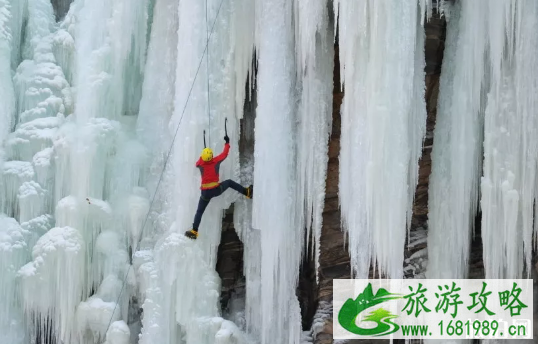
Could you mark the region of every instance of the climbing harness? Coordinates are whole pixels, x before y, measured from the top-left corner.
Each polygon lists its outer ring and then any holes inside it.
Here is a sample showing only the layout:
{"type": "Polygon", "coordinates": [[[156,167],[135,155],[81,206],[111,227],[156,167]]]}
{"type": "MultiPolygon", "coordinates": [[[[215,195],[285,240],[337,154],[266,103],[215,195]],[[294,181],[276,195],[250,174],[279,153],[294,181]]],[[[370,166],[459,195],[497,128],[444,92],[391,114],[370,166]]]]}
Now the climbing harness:
{"type": "MultiPolygon", "coordinates": [[[[193,80],[179,121],[167,155],[153,196],[145,219],[142,227],[142,231],[144,229],[149,217],[150,212],[156,197],[157,192],[161,182],[169,160],[173,146],[181,124],[193,89],[198,76],[203,59],[208,49],[209,41],[214,31],[214,28],[224,0],[221,0],[220,4],[211,28],[211,33],[208,35],[206,44],[196,72],[193,80]]],[[[106,335],[111,325],[113,317],[124,289],[132,265],[130,265],[124,277],[121,290],[116,301],[115,306],[105,332],[106,335]]],[[[206,23],[207,21],[207,0],[206,1],[206,23]]],[[[209,78],[208,80],[208,91],[209,89],[209,78]]],[[[138,247],[137,247],[132,251],[136,251],[138,247]]],[[[205,143],[205,134],[204,136],[204,145],[205,143]]],[[[209,92],[208,94],[208,100],[209,98],[209,92]]]]}

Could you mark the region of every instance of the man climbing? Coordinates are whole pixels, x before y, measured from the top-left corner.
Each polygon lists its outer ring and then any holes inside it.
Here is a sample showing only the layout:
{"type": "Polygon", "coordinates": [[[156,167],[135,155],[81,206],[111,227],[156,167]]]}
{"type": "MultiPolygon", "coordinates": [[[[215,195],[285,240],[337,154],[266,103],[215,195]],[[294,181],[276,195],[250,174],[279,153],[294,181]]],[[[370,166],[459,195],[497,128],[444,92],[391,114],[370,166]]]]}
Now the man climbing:
{"type": "Polygon", "coordinates": [[[225,142],[224,149],[221,154],[214,158],[212,150],[209,148],[205,148],[202,152],[200,157],[196,164],[196,165],[200,170],[202,178],[201,185],[201,194],[198,205],[198,208],[194,218],[193,228],[189,231],[185,232],[186,236],[192,239],[196,239],[198,236],[198,227],[201,221],[203,214],[211,199],[219,196],[229,188],[231,188],[251,199],[253,195],[253,184],[246,188],[232,180],[229,179],[219,184],[219,169],[220,165],[226,158],[230,149],[229,138],[226,134],[224,138],[225,142]]]}

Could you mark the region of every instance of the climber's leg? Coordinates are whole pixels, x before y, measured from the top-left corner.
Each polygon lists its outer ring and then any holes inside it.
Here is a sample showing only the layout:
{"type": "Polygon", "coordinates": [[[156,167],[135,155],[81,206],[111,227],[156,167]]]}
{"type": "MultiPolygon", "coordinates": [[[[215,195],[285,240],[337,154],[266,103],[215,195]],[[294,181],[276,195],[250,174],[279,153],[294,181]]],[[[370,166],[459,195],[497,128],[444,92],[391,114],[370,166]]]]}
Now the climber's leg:
{"type": "Polygon", "coordinates": [[[186,236],[192,239],[196,239],[198,235],[198,228],[200,224],[203,214],[208,205],[211,198],[204,197],[204,192],[202,192],[198,203],[198,207],[195,215],[194,218],[193,226],[191,230],[186,232],[185,233],[186,236]]]}
{"type": "Polygon", "coordinates": [[[246,196],[247,194],[247,189],[242,186],[234,181],[230,179],[223,181],[220,185],[222,192],[226,191],[229,188],[231,188],[236,191],[246,196]]]}
{"type": "Polygon", "coordinates": [[[198,203],[198,207],[194,218],[193,227],[194,230],[197,231],[201,221],[203,214],[209,203],[210,199],[207,199],[202,196],[201,196],[198,203]]]}

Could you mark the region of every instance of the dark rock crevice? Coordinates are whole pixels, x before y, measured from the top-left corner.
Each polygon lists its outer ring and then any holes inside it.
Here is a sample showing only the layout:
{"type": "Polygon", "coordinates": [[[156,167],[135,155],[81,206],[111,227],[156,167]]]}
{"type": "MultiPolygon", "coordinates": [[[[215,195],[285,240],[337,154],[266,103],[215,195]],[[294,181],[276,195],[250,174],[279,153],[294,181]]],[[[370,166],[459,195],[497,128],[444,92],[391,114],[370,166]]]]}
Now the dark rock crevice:
{"type": "Polygon", "coordinates": [[[57,21],[59,21],[64,18],[68,11],[70,6],[73,1],[74,0],[51,0],[54,9],[56,20],[57,21]]]}
{"type": "Polygon", "coordinates": [[[233,224],[233,206],[226,213],[223,222],[221,237],[221,242],[218,248],[216,269],[221,279],[221,310],[225,313],[230,312],[230,301],[235,294],[244,289],[245,283],[245,278],[243,274],[243,244],[238,237],[233,224]]]}

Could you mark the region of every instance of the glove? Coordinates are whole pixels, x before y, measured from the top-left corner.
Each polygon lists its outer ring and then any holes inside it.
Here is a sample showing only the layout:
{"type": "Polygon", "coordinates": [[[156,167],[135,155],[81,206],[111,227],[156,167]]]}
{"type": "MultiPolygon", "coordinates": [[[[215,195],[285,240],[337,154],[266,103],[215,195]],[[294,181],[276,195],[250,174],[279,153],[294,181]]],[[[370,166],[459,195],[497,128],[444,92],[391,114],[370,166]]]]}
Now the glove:
{"type": "Polygon", "coordinates": [[[226,135],[224,138],[225,141],[228,145],[229,143],[229,137],[226,135]]]}

